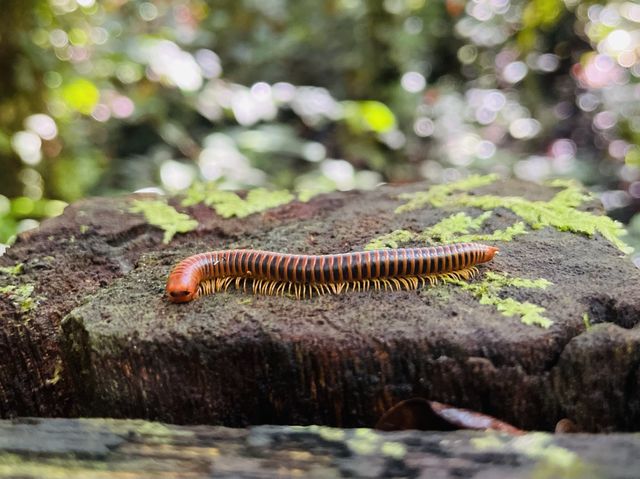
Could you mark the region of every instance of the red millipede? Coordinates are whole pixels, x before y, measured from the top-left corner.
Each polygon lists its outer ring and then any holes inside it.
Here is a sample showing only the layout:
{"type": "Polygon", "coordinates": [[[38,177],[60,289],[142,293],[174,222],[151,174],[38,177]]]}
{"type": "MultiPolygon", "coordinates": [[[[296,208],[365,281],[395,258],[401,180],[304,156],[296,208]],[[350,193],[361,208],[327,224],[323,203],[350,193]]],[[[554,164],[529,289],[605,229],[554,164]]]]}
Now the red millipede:
{"type": "Polygon", "coordinates": [[[490,261],[497,252],[499,248],[475,243],[459,243],[433,247],[392,249],[325,255],[298,255],[252,250],[227,250],[202,253],[191,256],[180,262],[169,275],[166,290],[169,300],[176,303],[188,302],[204,295],[227,289],[233,282],[237,288],[242,286],[245,291],[250,283],[254,293],[277,295],[292,294],[297,298],[328,293],[338,294],[349,289],[360,291],[371,288],[388,290],[415,289],[428,282],[432,284],[445,277],[470,279],[478,272],[474,265],[490,261]]]}

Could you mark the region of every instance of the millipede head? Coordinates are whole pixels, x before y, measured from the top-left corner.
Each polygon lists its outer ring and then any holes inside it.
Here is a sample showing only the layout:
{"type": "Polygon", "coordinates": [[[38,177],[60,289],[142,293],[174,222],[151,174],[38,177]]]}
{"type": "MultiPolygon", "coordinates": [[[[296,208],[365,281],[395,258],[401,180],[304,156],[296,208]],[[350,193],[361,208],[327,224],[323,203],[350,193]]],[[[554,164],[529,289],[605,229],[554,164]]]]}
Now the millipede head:
{"type": "Polygon", "coordinates": [[[198,287],[197,278],[190,278],[186,275],[175,274],[171,274],[168,279],[166,287],[166,291],[169,301],[176,303],[181,303],[188,302],[195,299],[198,287]]]}

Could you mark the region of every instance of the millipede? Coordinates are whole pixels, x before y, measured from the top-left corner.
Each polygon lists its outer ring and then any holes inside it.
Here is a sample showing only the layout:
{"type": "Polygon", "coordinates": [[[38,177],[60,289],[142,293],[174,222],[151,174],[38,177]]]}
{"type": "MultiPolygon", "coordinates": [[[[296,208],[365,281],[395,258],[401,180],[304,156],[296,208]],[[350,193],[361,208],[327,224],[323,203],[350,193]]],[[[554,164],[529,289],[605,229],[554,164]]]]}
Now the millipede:
{"type": "Polygon", "coordinates": [[[431,247],[391,249],[324,255],[301,255],[242,249],[214,251],[193,255],[180,262],[171,272],[167,280],[166,291],[168,299],[175,303],[189,302],[201,296],[227,290],[234,283],[236,288],[249,289],[255,294],[281,295],[290,294],[298,299],[325,294],[337,294],[348,291],[413,289],[448,278],[469,279],[479,272],[475,265],[490,261],[498,251],[496,247],[475,243],[458,243],[431,247]]]}

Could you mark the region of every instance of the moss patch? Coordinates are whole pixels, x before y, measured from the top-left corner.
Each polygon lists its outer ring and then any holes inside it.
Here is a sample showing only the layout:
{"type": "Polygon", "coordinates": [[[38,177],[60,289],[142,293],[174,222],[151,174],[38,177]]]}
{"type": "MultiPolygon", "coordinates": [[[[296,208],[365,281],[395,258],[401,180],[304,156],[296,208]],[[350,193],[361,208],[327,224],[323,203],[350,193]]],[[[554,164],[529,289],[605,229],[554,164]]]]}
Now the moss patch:
{"type": "Polygon", "coordinates": [[[15,285],[7,285],[0,288],[0,294],[7,296],[18,310],[23,313],[27,313],[35,309],[39,301],[33,297],[34,285],[29,283],[17,286],[15,285]]]}
{"type": "Polygon", "coordinates": [[[17,276],[23,273],[23,263],[18,263],[13,266],[5,267],[0,267],[0,274],[12,276],[17,276]]]}
{"type": "Polygon", "coordinates": [[[464,234],[468,234],[472,231],[476,231],[480,229],[486,220],[490,217],[492,213],[488,211],[475,218],[469,216],[463,212],[452,215],[442,220],[433,226],[426,229],[419,235],[419,239],[423,239],[429,242],[434,242],[447,243],[455,240],[457,235],[464,234]]]}
{"type": "MultiPolygon", "coordinates": [[[[477,195],[468,194],[470,190],[490,184],[498,178],[494,175],[470,177],[460,181],[432,187],[428,191],[404,194],[399,197],[408,201],[396,209],[396,213],[411,211],[430,205],[437,208],[446,207],[471,207],[486,210],[483,214],[473,218],[464,212],[458,212],[417,234],[406,230],[398,230],[370,241],[366,249],[396,248],[403,243],[414,241],[426,242],[426,244],[479,241],[511,241],[514,237],[527,233],[527,226],[533,230],[551,226],[557,230],[592,236],[597,232],[626,254],[631,250],[620,238],[626,232],[621,224],[610,218],[577,209],[585,202],[593,198],[577,182],[570,180],[554,180],[549,186],[562,188],[550,201],[533,201],[517,196],[477,195]],[[523,220],[504,229],[488,233],[478,233],[495,208],[508,208],[523,220]]],[[[469,283],[458,280],[450,280],[470,292],[483,304],[495,306],[504,316],[518,316],[524,324],[548,328],[554,323],[544,316],[545,308],[528,302],[520,302],[512,298],[503,297],[501,290],[506,287],[545,288],[551,283],[543,279],[532,281],[489,272],[482,282],[469,283]]],[[[584,324],[588,328],[588,318],[584,324]]]]}
{"type": "Polygon", "coordinates": [[[244,199],[234,192],[225,190],[218,189],[215,183],[195,183],[192,187],[187,190],[186,195],[181,204],[184,206],[189,206],[202,203],[214,209],[216,213],[225,218],[229,218],[234,217],[243,218],[252,214],[264,211],[290,202],[294,199],[294,195],[290,192],[286,190],[280,190],[272,191],[262,188],[253,189],[249,191],[244,199]]]}
{"type": "Polygon", "coordinates": [[[198,222],[186,214],[180,213],[165,202],[160,200],[135,200],[129,211],[135,213],[142,213],[149,224],[158,227],[164,231],[163,243],[168,244],[176,233],[185,233],[193,230],[198,226],[198,222]]]}
{"type": "Polygon", "coordinates": [[[416,233],[406,230],[397,230],[373,239],[365,246],[365,250],[397,248],[403,244],[415,241],[424,242],[428,244],[444,244],[456,242],[491,241],[510,241],[516,236],[527,233],[525,223],[519,222],[503,230],[497,230],[492,233],[485,234],[472,232],[479,230],[492,213],[488,211],[474,218],[463,212],[457,213],[444,219],[420,233],[416,233]]]}
{"type": "Polygon", "coordinates": [[[507,287],[544,289],[553,283],[542,278],[534,280],[513,277],[493,272],[486,272],[483,281],[470,283],[455,279],[446,279],[445,281],[455,284],[468,291],[484,305],[492,305],[505,316],[516,316],[520,317],[521,322],[527,325],[535,325],[547,329],[554,323],[544,316],[545,308],[528,302],[521,302],[509,297],[505,298],[501,296],[502,290],[507,287]]]}
{"type": "Polygon", "coordinates": [[[473,175],[462,180],[446,184],[432,186],[428,191],[424,192],[411,193],[400,195],[400,199],[405,199],[409,201],[395,210],[396,214],[414,210],[419,209],[429,204],[438,207],[447,205],[450,197],[453,193],[469,191],[492,183],[499,179],[497,175],[473,175]]]}
{"type": "Polygon", "coordinates": [[[365,246],[364,250],[372,250],[394,248],[398,248],[401,244],[410,242],[416,238],[417,234],[407,230],[395,230],[395,231],[379,237],[372,240],[365,246]]]}
{"type": "Polygon", "coordinates": [[[511,241],[515,237],[527,233],[526,226],[523,222],[518,222],[502,230],[496,230],[492,233],[488,234],[472,234],[462,235],[455,238],[456,242],[490,241],[511,241]]]}
{"type": "Polygon", "coordinates": [[[545,433],[530,433],[523,436],[513,438],[506,436],[490,435],[471,439],[471,445],[482,451],[494,451],[502,453],[511,451],[522,454],[536,461],[534,469],[530,477],[538,479],[549,479],[558,477],[577,478],[585,477],[585,473],[590,470],[577,454],[569,450],[553,444],[553,436],[545,433]]]}
{"type": "Polygon", "coordinates": [[[491,174],[486,176],[473,176],[462,181],[433,187],[428,191],[402,195],[408,202],[396,209],[396,213],[414,210],[429,204],[435,207],[474,207],[486,210],[491,210],[501,207],[509,209],[519,216],[533,229],[539,229],[549,226],[564,231],[592,236],[597,232],[626,254],[632,249],[622,241],[621,237],[626,233],[622,224],[606,216],[595,214],[577,209],[584,201],[592,199],[591,195],[584,192],[576,181],[556,180],[550,183],[551,186],[564,188],[549,201],[532,201],[521,197],[489,195],[469,195],[466,191],[491,183],[497,178],[491,174]]]}

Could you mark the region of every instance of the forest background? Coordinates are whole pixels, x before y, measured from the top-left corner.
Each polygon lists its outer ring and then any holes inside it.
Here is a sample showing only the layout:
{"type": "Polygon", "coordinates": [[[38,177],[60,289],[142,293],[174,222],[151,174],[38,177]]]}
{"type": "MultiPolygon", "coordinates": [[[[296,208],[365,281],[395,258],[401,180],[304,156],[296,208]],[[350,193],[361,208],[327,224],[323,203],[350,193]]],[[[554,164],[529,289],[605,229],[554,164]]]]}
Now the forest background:
{"type": "Polygon", "coordinates": [[[165,0],[2,0],[0,31],[0,254],[16,235],[61,212],[68,203],[90,195],[113,195],[136,191],[179,192],[201,182],[214,182],[219,189],[284,188],[295,191],[302,200],[326,191],[374,188],[382,182],[401,183],[426,179],[436,183],[456,180],[474,173],[496,173],[538,182],[558,177],[579,179],[598,195],[609,215],[627,224],[634,263],[640,265],[640,4],[629,1],[525,0],[386,0],[374,3],[361,0],[165,0]]]}

